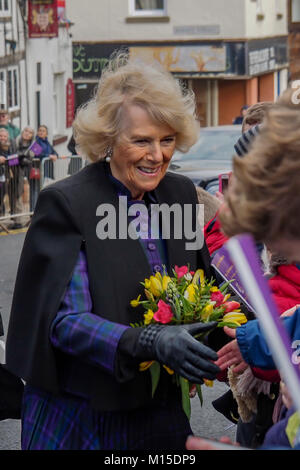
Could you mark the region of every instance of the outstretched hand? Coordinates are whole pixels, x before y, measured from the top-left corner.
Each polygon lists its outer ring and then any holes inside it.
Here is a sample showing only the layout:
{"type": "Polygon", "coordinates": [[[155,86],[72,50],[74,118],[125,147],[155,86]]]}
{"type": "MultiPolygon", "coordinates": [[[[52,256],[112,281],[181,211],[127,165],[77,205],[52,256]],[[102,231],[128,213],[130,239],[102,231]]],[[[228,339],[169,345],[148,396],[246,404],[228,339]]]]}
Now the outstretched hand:
{"type": "Polygon", "coordinates": [[[233,370],[234,373],[239,373],[244,371],[248,366],[248,365],[244,360],[241,354],[236,338],[236,330],[228,327],[224,327],[224,332],[229,336],[234,339],[223,347],[217,352],[218,356],[218,360],[214,363],[222,370],[224,370],[233,365],[237,366],[233,370]]]}
{"type": "MultiPolygon", "coordinates": [[[[230,446],[240,447],[240,444],[236,442],[233,443],[230,439],[230,438],[226,436],[222,436],[219,441],[215,441],[194,436],[190,436],[187,438],[186,445],[186,449],[189,450],[217,450],[221,449],[224,450],[220,445],[219,443],[223,444],[227,444],[230,446]]],[[[228,451],[230,448],[229,446],[228,451]]]]}

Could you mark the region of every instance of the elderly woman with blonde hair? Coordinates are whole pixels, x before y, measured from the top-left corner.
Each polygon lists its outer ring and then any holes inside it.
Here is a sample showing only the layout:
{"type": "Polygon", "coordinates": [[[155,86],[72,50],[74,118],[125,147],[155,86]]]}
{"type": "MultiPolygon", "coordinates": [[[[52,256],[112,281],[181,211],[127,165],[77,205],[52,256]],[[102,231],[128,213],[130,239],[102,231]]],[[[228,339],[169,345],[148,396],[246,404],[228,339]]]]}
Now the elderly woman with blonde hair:
{"type": "MultiPolygon", "coordinates": [[[[158,237],[153,237],[149,230],[152,204],[180,205],[189,204],[197,206],[197,192],[189,179],[166,172],[175,149],[186,151],[196,141],[198,133],[194,99],[190,92],[182,89],[170,74],[151,65],[139,64],[118,55],[102,74],[95,97],[78,111],[74,125],[75,139],[81,153],[92,162],[76,174],[46,188],[41,192],[22,253],[14,295],[7,342],[7,363],[9,368],[26,381],[22,419],[22,449],[92,449],[121,450],[184,449],[185,440],[192,431],[188,420],[182,409],[180,391],[164,368],[155,395],[151,396],[150,372],[139,372],[139,362],[155,359],[195,383],[202,383],[204,377],[214,379],[219,369],[212,361],[218,359],[215,352],[195,339],[193,335],[211,330],[216,324],[174,325],[150,325],[144,328],[131,328],[130,324],[141,321],[142,308],[132,309],[129,302],[144,293],[141,280],[164,269],[189,264],[192,269],[203,268],[208,276],[212,275],[206,244],[187,250],[185,231],[179,240],[171,229],[169,238],[163,236],[166,220],[162,217],[156,221],[158,237]],[[147,230],[141,223],[141,236],[131,238],[119,217],[125,207],[125,227],[129,228],[132,218],[128,213],[136,204],[145,208],[147,230]],[[128,204],[121,209],[120,200],[128,204]]],[[[191,222],[196,227],[196,212],[191,222]]]]}

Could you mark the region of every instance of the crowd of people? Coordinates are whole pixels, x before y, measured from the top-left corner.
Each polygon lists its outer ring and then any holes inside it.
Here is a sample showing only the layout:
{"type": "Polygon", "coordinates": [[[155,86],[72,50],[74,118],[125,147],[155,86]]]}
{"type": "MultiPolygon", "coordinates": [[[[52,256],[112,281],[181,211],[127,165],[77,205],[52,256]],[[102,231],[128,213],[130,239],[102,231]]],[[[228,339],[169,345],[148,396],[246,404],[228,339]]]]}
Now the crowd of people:
{"type": "MultiPolygon", "coordinates": [[[[248,108],[244,116],[242,127],[242,135],[235,145],[236,154],[232,179],[225,201],[222,195],[217,195],[221,200],[215,214],[206,224],[204,231],[207,244],[212,257],[224,244],[230,236],[239,233],[251,233],[257,241],[257,250],[262,262],[262,268],[280,316],[284,319],[291,316],[290,324],[297,324],[300,302],[300,268],[296,233],[292,226],[297,220],[296,212],[291,215],[286,206],[295,207],[299,202],[294,180],[297,176],[298,143],[297,122],[292,122],[299,114],[299,106],[292,101],[293,89],[287,89],[276,103],[270,102],[260,102],[248,108]],[[285,216],[290,217],[289,223],[284,225],[285,216]]],[[[265,357],[261,352],[260,342],[262,335],[254,339],[252,330],[256,332],[257,322],[251,322],[243,329],[250,331],[244,335],[239,327],[236,332],[225,329],[227,334],[238,341],[231,342],[218,351],[219,358],[216,363],[220,366],[230,387],[229,391],[217,401],[216,408],[226,416],[237,422],[237,443],[250,448],[292,448],[299,445],[299,421],[294,426],[292,436],[290,430],[296,414],[289,392],[274,364],[270,367],[270,355],[265,357]]],[[[214,449],[213,445],[203,441],[191,439],[187,448],[214,449]]],[[[296,334],[292,326],[292,338],[296,334]]]]}
{"type": "MultiPolygon", "coordinates": [[[[0,217],[5,215],[8,208],[11,216],[11,224],[7,227],[10,229],[18,229],[23,227],[26,222],[26,217],[16,215],[26,212],[33,212],[40,189],[40,171],[41,161],[46,158],[52,161],[56,160],[58,155],[48,139],[48,131],[47,126],[43,125],[39,126],[36,133],[32,127],[26,126],[21,130],[10,122],[9,111],[2,109],[0,111],[0,217]],[[25,211],[24,198],[25,184],[29,184],[29,207],[25,211]],[[7,196],[7,204],[5,204],[5,196],[7,196]]],[[[51,171],[50,162],[47,166],[48,176],[51,171]]]]}
{"type": "Polygon", "coordinates": [[[225,328],[221,335],[208,334],[205,344],[195,340],[195,335],[204,335],[216,326],[215,322],[188,325],[150,324],[145,327],[130,327],[141,319],[141,309],[130,309],[131,300],[140,298],[144,291],[141,281],[171,271],[174,266],[189,265],[191,270],[202,268],[205,275],[219,281],[211,263],[211,256],[232,236],[244,232],[252,234],[282,320],[292,339],[299,339],[300,329],[300,250],[298,214],[300,203],[298,187],[299,174],[300,122],[299,106],[292,104],[290,89],[275,103],[261,103],[247,109],[243,119],[243,133],[236,145],[237,150],[227,192],[212,199],[197,189],[188,178],[166,171],[175,150],[187,151],[197,140],[199,128],[193,92],[185,89],[165,70],[136,62],[121,53],[112,59],[103,72],[95,96],[78,111],[73,126],[76,145],[91,163],[72,176],[47,187],[40,192],[22,252],[15,286],[6,347],[7,369],[25,382],[21,411],[22,427],[22,449],[71,450],[95,449],[114,450],[178,451],[216,448],[193,435],[190,423],[182,408],[180,391],[168,368],[193,384],[202,384],[204,379],[226,380],[229,397],[218,403],[218,410],[238,423],[237,443],[250,448],[299,448],[299,419],[286,386],[277,370],[254,312],[248,312],[249,322],[235,329],[225,328]],[[173,232],[167,239],[163,236],[166,219],[152,220],[151,204],[196,206],[201,197],[210,208],[205,213],[204,244],[188,250],[186,231],[179,239],[173,232]],[[146,209],[148,228],[157,223],[155,238],[150,232],[142,237],[98,237],[100,207],[110,205],[116,214],[120,212],[119,197],[127,197],[128,225],[133,221],[129,214],[135,205],[146,209]],[[140,372],[140,362],[157,361],[164,365],[156,391],[152,397],[150,374],[140,372]]]}

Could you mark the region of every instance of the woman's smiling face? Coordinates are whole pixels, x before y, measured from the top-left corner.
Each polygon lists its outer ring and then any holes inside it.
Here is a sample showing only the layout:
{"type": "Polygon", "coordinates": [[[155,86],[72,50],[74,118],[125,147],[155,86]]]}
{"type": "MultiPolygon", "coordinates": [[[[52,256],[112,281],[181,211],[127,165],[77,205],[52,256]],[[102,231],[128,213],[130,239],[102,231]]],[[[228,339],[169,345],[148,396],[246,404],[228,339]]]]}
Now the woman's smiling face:
{"type": "Polygon", "coordinates": [[[128,188],[132,195],[133,199],[142,199],[145,192],[154,190],[166,173],[169,163],[175,150],[176,140],[176,132],[166,124],[156,122],[150,116],[145,109],[137,105],[132,104],[130,105],[125,105],[122,114],[122,126],[119,137],[114,145],[112,157],[110,163],[112,174],[128,188]]]}

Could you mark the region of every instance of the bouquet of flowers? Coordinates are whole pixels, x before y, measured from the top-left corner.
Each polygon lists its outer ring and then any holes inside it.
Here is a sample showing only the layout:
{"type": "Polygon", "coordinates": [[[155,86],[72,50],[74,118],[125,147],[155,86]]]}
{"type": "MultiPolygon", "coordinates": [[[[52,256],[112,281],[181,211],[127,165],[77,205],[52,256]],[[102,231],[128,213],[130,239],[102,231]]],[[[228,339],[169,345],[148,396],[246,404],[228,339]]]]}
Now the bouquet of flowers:
{"type": "MultiPolygon", "coordinates": [[[[224,283],[220,288],[214,285],[214,279],[209,280],[205,278],[203,269],[199,269],[195,272],[191,271],[188,266],[174,267],[173,276],[169,276],[164,267],[163,275],[159,272],[140,283],[144,286],[145,299],[141,301],[141,295],[130,302],[132,307],[142,306],[144,310],[144,319],[139,323],[130,324],[134,327],[139,327],[157,323],[174,325],[216,321],[218,327],[226,326],[234,328],[248,321],[246,317],[241,311],[239,302],[229,300],[231,295],[228,291],[230,282],[224,283]]],[[[188,380],[175,374],[173,370],[163,365],[167,372],[174,377],[176,384],[181,387],[183,408],[189,419],[191,414],[190,399],[190,389],[195,384],[190,384],[188,380]]],[[[148,361],[140,364],[140,371],[150,370],[152,381],[152,397],[157,387],[161,371],[161,365],[156,361],[148,361]]],[[[203,403],[201,386],[197,384],[196,388],[201,404],[203,403]]],[[[212,386],[212,381],[204,379],[204,383],[208,386],[212,386]]],[[[204,339],[203,335],[196,338],[200,341],[204,339]]]]}

